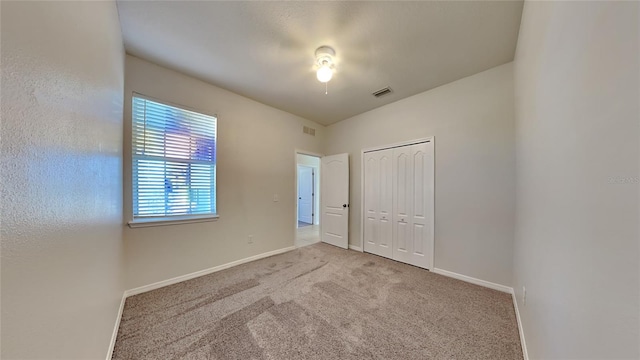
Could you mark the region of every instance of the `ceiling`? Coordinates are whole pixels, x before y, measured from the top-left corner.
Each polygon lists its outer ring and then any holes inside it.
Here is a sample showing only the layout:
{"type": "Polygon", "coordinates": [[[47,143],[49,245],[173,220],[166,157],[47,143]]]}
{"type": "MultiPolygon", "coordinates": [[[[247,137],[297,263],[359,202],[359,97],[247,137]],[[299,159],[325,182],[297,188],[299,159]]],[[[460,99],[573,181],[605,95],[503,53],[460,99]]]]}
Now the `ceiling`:
{"type": "Polygon", "coordinates": [[[118,7],[126,51],[131,54],[196,77],[220,87],[282,110],[328,125],[375,108],[511,61],[514,56],[523,4],[521,0],[516,1],[332,2],[299,2],[133,1],[119,0],[118,7]],[[336,50],[336,68],[326,96],[324,85],[315,78],[314,50],[321,45],[329,45],[336,50]],[[370,93],[390,85],[394,92],[377,99],[370,93]]]}

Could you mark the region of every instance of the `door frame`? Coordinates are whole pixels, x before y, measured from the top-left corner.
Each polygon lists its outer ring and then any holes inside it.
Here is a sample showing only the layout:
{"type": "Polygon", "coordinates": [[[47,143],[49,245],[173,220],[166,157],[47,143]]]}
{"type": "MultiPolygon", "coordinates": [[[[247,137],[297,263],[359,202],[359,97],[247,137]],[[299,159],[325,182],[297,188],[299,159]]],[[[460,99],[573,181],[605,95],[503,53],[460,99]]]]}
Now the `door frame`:
{"type": "MultiPolygon", "coordinates": [[[[320,159],[326,155],[314,152],[296,148],[294,151],[293,161],[294,163],[294,188],[295,194],[294,198],[295,204],[294,203],[295,215],[293,231],[293,242],[295,245],[295,240],[297,235],[298,223],[297,224],[298,216],[298,174],[297,165],[298,167],[297,158],[298,154],[302,155],[306,155],[316,157],[320,159]]],[[[314,201],[317,201],[320,209],[322,209],[321,198],[316,195],[314,201]]],[[[320,177],[316,175],[313,179],[318,182],[320,187],[320,177]]],[[[320,220],[320,231],[322,231],[322,223],[320,220]]],[[[314,191],[315,194],[315,188],[314,191]]],[[[315,212],[315,206],[314,209],[315,212]]]]}
{"type": "Polygon", "coordinates": [[[436,152],[435,147],[435,137],[433,136],[428,137],[405,141],[362,149],[360,159],[361,164],[360,175],[360,196],[361,200],[360,205],[360,251],[364,253],[364,219],[365,215],[364,208],[364,169],[365,165],[364,160],[365,153],[370,152],[411,145],[428,142],[433,143],[433,154],[434,158],[432,171],[433,175],[433,180],[431,189],[434,200],[432,204],[431,215],[432,213],[431,220],[432,225],[431,232],[432,241],[431,256],[431,262],[432,268],[428,270],[432,271],[435,267],[435,197],[435,184],[436,180],[435,165],[436,160],[435,159],[436,152]]]}

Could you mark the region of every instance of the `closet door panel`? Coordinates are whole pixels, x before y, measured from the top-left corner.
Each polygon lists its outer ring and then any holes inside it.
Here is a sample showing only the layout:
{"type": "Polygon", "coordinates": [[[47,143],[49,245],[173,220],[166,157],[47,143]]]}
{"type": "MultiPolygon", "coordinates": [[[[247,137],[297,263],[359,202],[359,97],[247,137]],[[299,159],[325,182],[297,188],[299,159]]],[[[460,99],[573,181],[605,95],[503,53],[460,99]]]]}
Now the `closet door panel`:
{"type": "Polygon", "coordinates": [[[364,249],[366,252],[375,253],[377,234],[377,227],[376,220],[370,216],[365,219],[364,229],[365,237],[365,247],[364,249]]]}
{"type": "Polygon", "coordinates": [[[413,152],[412,156],[414,171],[414,180],[413,187],[414,193],[413,214],[416,219],[424,219],[426,206],[425,200],[425,177],[426,179],[425,168],[426,166],[425,161],[426,153],[420,148],[421,144],[412,147],[413,152]]]}
{"type": "Polygon", "coordinates": [[[424,256],[424,244],[425,234],[424,230],[425,224],[425,210],[426,206],[425,199],[425,190],[424,186],[425,180],[425,165],[424,160],[426,155],[422,148],[422,144],[412,146],[412,158],[414,170],[414,177],[413,188],[414,192],[413,213],[413,232],[412,236],[413,252],[413,256],[424,256]]]}
{"type": "Polygon", "coordinates": [[[377,205],[378,196],[376,195],[379,191],[378,186],[378,177],[379,169],[377,157],[372,153],[366,153],[364,160],[364,175],[365,179],[364,184],[364,192],[365,196],[364,201],[364,211],[365,215],[364,232],[364,251],[375,253],[377,245],[377,223],[378,203],[377,205]]]}
{"type": "Polygon", "coordinates": [[[410,147],[400,147],[393,149],[393,221],[393,259],[400,261],[407,262],[410,260],[412,251],[411,236],[411,220],[413,191],[412,187],[413,173],[410,147]]]}
{"type": "Polygon", "coordinates": [[[391,156],[392,153],[388,150],[383,150],[366,153],[364,157],[364,173],[365,179],[364,184],[365,202],[364,245],[364,251],[382,256],[388,257],[392,257],[392,233],[391,229],[392,195],[391,181],[392,177],[391,156]]]}
{"type": "Polygon", "coordinates": [[[412,239],[413,251],[413,255],[421,256],[425,256],[425,245],[423,240],[425,237],[425,226],[422,224],[414,223],[413,228],[412,239]]]}
{"type": "Polygon", "coordinates": [[[393,174],[392,160],[393,150],[383,150],[378,152],[379,158],[379,176],[378,227],[378,236],[380,250],[379,254],[391,258],[392,256],[392,241],[393,237],[392,224],[393,200],[392,176],[393,174]]]}
{"type": "Polygon", "coordinates": [[[409,211],[411,206],[411,183],[410,185],[411,172],[409,158],[410,154],[402,149],[395,149],[394,154],[395,165],[394,174],[396,180],[394,184],[395,186],[394,193],[395,209],[395,213],[397,217],[397,220],[404,219],[406,220],[409,215],[409,211]]]}
{"type": "Polygon", "coordinates": [[[432,244],[431,234],[432,204],[433,198],[431,193],[433,178],[433,157],[432,144],[428,143],[424,143],[411,146],[411,155],[413,171],[413,202],[411,223],[413,224],[412,231],[410,263],[420,267],[427,268],[431,268],[431,254],[432,244]]]}
{"type": "Polygon", "coordinates": [[[409,225],[405,222],[397,222],[396,227],[395,248],[394,256],[395,255],[394,259],[397,260],[403,261],[407,258],[409,245],[409,225]]]}

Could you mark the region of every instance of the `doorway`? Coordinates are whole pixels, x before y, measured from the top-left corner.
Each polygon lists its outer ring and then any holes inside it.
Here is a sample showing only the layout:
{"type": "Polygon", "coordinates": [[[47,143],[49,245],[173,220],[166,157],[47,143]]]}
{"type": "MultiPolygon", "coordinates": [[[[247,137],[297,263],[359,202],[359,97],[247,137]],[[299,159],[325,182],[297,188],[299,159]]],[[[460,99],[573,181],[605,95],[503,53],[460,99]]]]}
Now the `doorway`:
{"type": "Polygon", "coordinates": [[[315,179],[315,169],[311,166],[298,164],[297,168],[298,174],[298,227],[310,226],[314,224],[315,213],[314,210],[315,195],[314,191],[315,179]]]}
{"type": "Polygon", "coordinates": [[[296,188],[297,194],[296,229],[295,246],[299,247],[313,244],[320,241],[320,157],[318,156],[296,152],[296,174],[297,181],[296,188]]]}

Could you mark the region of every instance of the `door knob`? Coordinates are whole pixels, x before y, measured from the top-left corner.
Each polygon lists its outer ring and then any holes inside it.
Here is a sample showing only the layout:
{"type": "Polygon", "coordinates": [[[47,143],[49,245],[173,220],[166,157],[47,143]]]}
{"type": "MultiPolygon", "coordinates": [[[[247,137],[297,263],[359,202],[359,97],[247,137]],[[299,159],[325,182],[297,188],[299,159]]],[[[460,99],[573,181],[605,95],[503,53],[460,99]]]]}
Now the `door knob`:
{"type": "Polygon", "coordinates": [[[343,204],[343,208],[346,208],[347,206],[347,204],[343,204]]]}

